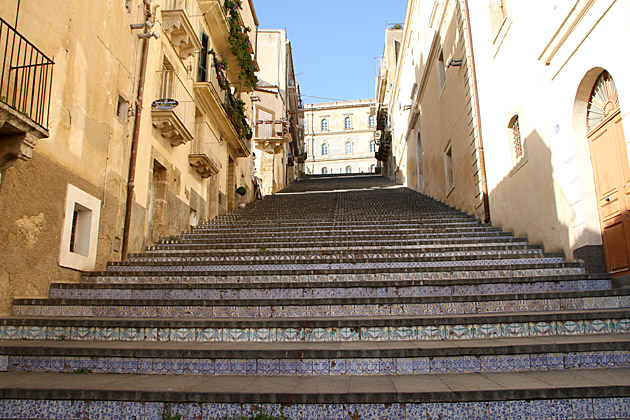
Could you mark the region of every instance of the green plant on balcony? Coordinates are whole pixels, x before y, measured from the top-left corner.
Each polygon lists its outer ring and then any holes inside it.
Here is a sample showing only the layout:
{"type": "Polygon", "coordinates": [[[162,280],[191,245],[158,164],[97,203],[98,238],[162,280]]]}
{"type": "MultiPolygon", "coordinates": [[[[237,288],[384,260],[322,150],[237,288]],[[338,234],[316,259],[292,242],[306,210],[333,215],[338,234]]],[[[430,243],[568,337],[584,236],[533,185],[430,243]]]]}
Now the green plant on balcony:
{"type": "Polygon", "coordinates": [[[251,29],[242,23],[239,10],[242,9],[241,0],[225,0],[225,8],[227,9],[230,32],[228,39],[231,47],[231,51],[236,57],[241,69],[239,73],[239,79],[252,89],[256,87],[257,83],[257,78],[255,74],[257,70],[257,66],[255,62],[252,58],[254,51],[248,36],[251,29]]]}
{"type": "Polygon", "coordinates": [[[245,109],[245,103],[238,96],[238,92],[235,96],[228,88],[227,93],[227,97],[225,107],[227,114],[234,125],[239,135],[243,139],[251,140],[253,132],[247,123],[245,109]]]}
{"type": "Polygon", "coordinates": [[[219,86],[222,90],[228,90],[230,86],[229,87],[229,82],[225,74],[224,70],[227,70],[227,60],[223,59],[219,59],[213,49],[209,51],[213,58],[213,64],[216,71],[216,75],[219,86]]]}

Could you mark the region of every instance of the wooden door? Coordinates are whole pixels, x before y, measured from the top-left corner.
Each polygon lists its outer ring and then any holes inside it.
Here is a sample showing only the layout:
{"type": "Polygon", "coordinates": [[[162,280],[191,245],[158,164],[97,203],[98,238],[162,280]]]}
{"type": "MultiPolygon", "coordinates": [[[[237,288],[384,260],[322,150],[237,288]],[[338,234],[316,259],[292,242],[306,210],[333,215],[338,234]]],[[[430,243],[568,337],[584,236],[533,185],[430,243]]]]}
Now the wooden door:
{"type": "MultiPolygon", "coordinates": [[[[598,120],[589,119],[591,129],[588,134],[599,212],[606,267],[607,271],[616,276],[630,274],[630,168],[620,112],[615,89],[614,96],[607,101],[603,101],[601,116],[598,120]]],[[[614,84],[609,84],[608,90],[612,91],[614,84]]]]}

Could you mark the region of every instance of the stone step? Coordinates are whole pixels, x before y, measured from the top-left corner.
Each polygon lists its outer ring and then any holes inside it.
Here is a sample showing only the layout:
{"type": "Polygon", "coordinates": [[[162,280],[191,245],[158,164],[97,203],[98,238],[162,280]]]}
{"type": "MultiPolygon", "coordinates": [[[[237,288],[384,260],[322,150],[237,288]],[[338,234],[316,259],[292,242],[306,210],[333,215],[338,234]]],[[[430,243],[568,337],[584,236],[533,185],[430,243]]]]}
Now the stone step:
{"type": "MultiPolygon", "coordinates": [[[[339,255],[351,253],[360,253],[364,254],[370,251],[381,251],[388,248],[383,244],[368,246],[342,246],[338,244],[334,246],[324,246],[314,247],[294,243],[289,247],[281,247],[255,246],[248,248],[242,246],[230,248],[224,245],[220,246],[199,248],[181,244],[177,246],[173,245],[154,246],[141,253],[130,254],[130,257],[139,257],[151,255],[185,256],[190,255],[269,255],[290,252],[295,255],[311,255],[315,252],[324,255],[339,255]]],[[[488,242],[484,243],[452,244],[443,244],[439,243],[422,245],[399,245],[392,253],[416,253],[420,251],[429,252],[451,252],[474,251],[507,250],[536,250],[542,253],[543,246],[532,246],[524,242],[488,242]]]]}
{"type": "Polygon", "coordinates": [[[450,314],[486,314],[497,313],[630,308],[630,289],[617,290],[515,294],[472,296],[445,296],[378,298],[325,298],[303,299],[277,299],[272,302],[267,299],[235,300],[223,299],[216,300],[120,299],[115,298],[109,299],[14,299],[13,316],[92,317],[118,317],[165,318],[171,317],[214,318],[320,318],[338,317],[411,316],[450,314]]]}
{"type": "MultiPolygon", "coordinates": [[[[352,250],[343,250],[332,253],[322,252],[313,253],[301,252],[272,253],[267,251],[261,251],[250,253],[245,252],[225,255],[219,255],[208,253],[165,253],[152,253],[130,255],[127,264],[162,263],[172,263],[189,265],[202,264],[223,264],[227,263],[235,265],[256,263],[261,264],[312,263],[321,264],[329,262],[349,262],[358,263],[362,262],[413,261],[451,261],[455,259],[464,260],[479,258],[540,258],[545,256],[542,249],[505,249],[497,247],[496,249],[484,250],[442,251],[413,251],[405,250],[390,252],[359,252],[352,250]]],[[[119,263],[111,263],[107,266],[123,265],[119,263]]]]}
{"type": "Polygon", "coordinates": [[[459,280],[447,282],[443,280],[372,281],[328,282],[307,283],[303,282],[281,283],[185,283],[137,284],[53,283],[50,287],[49,297],[56,299],[176,299],[181,300],[242,299],[309,299],[325,297],[336,298],[416,297],[427,296],[471,296],[504,294],[509,293],[558,292],[600,290],[608,290],[611,286],[611,279],[581,275],[562,279],[557,277],[536,279],[492,279],[486,283],[481,283],[477,280],[459,280]]]}
{"type": "Polygon", "coordinates": [[[107,273],[137,273],[158,272],[162,274],[169,273],[178,273],[182,275],[189,273],[214,275],[219,274],[261,274],[265,275],[282,274],[305,274],[317,272],[335,273],[348,272],[358,273],[363,271],[382,272],[406,270],[410,271],[443,268],[450,270],[458,270],[473,267],[514,269],[539,268],[578,267],[582,264],[563,263],[563,259],[559,257],[530,257],[516,258],[497,256],[491,259],[461,258],[457,260],[447,259],[440,260],[430,259],[426,261],[416,261],[357,262],[351,261],[331,262],[321,263],[309,261],[290,260],[277,264],[273,262],[257,261],[253,264],[229,262],[228,264],[197,262],[189,262],[185,264],[173,264],[165,262],[145,262],[141,264],[121,263],[113,262],[108,264],[107,273]]]}
{"type": "Polygon", "coordinates": [[[422,240],[411,239],[391,240],[381,240],[376,243],[372,240],[368,239],[350,241],[342,239],[333,241],[328,239],[305,241],[291,241],[290,238],[274,240],[265,242],[258,240],[216,243],[217,242],[198,243],[187,241],[176,242],[175,240],[166,241],[147,248],[145,252],[179,250],[185,252],[205,251],[220,252],[247,251],[251,250],[262,251],[268,250],[275,251],[280,251],[293,249],[314,251],[347,249],[351,247],[355,250],[380,250],[390,248],[401,248],[413,250],[439,248],[447,249],[459,247],[464,248],[483,248],[487,245],[492,246],[520,246],[537,247],[527,244],[526,240],[519,238],[503,238],[499,240],[492,237],[478,237],[476,238],[463,238],[456,241],[422,240]]]}
{"type": "Polygon", "coordinates": [[[539,372],[366,376],[286,377],[243,376],[239,377],[182,375],[178,376],[130,375],[121,382],[120,375],[52,373],[0,373],[0,397],[5,401],[0,407],[0,417],[8,419],[84,419],[88,420],[129,418],[157,420],[179,416],[185,419],[209,419],[235,415],[251,415],[260,412],[292,419],[370,420],[383,419],[417,420],[485,418],[500,419],[630,419],[630,369],[597,369],[584,371],[568,370],[539,372]]]}
{"type": "MultiPolygon", "coordinates": [[[[382,282],[405,281],[438,282],[442,283],[452,281],[490,282],[513,279],[549,281],[560,280],[573,276],[584,276],[584,269],[580,263],[566,263],[562,264],[548,265],[544,268],[534,265],[524,265],[517,268],[498,266],[489,266],[484,269],[475,269],[475,267],[459,267],[455,270],[448,267],[440,267],[425,271],[418,269],[413,271],[397,268],[392,269],[386,272],[371,270],[340,270],[336,273],[320,272],[302,272],[292,271],[287,274],[259,275],[255,273],[191,273],[174,271],[169,273],[149,272],[122,272],[116,274],[112,272],[86,272],[82,273],[83,282],[101,284],[189,284],[193,285],[202,284],[232,283],[245,284],[274,283],[302,283],[309,284],[322,282],[327,283],[348,282],[382,282]]],[[[610,275],[603,274],[588,278],[610,278],[610,275]]]]}
{"type": "Polygon", "coordinates": [[[492,339],[516,337],[533,337],[605,334],[626,334],[630,332],[630,309],[609,309],[605,310],[570,310],[560,311],[455,315],[449,314],[408,317],[386,317],[272,318],[252,318],[246,319],[224,318],[205,319],[172,317],[168,318],[138,318],[34,317],[22,318],[16,317],[0,318],[0,339],[13,340],[108,341],[211,342],[345,342],[368,341],[435,341],[473,339],[492,339]]]}
{"type": "Polygon", "coordinates": [[[26,341],[0,340],[0,371],[19,372],[82,372],[113,374],[226,375],[301,376],[350,375],[414,375],[562,370],[630,368],[630,337],[620,334],[601,334],[603,335],[504,339],[489,343],[485,340],[463,340],[456,342],[403,343],[397,342],[358,342],[352,345],[344,345],[337,343],[248,343],[244,344],[212,343],[113,342],[107,343],[68,341],[63,342],[38,340],[26,341]]]}

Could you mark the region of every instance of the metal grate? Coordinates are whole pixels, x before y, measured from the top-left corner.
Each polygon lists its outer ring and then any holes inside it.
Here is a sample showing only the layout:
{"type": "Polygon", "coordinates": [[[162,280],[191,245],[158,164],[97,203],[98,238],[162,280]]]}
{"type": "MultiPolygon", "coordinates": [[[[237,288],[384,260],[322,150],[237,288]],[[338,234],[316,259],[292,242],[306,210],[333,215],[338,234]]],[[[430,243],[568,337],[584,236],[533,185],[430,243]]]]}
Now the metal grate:
{"type": "Polygon", "coordinates": [[[514,151],[515,158],[518,159],[523,156],[523,150],[518,115],[513,120],[511,126],[510,126],[512,134],[514,151]]]}

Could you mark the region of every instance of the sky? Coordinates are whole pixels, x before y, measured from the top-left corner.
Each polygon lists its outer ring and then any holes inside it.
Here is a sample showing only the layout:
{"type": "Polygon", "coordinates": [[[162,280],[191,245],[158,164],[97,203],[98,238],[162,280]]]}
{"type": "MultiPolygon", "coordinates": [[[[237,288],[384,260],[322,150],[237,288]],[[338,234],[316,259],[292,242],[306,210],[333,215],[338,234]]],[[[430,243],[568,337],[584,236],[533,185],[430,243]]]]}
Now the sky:
{"type": "Polygon", "coordinates": [[[254,6],[261,29],[285,29],[292,46],[295,72],[304,103],[373,98],[376,72],[376,58],[383,55],[385,29],[387,24],[404,23],[407,0],[253,0],[254,6]]]}

